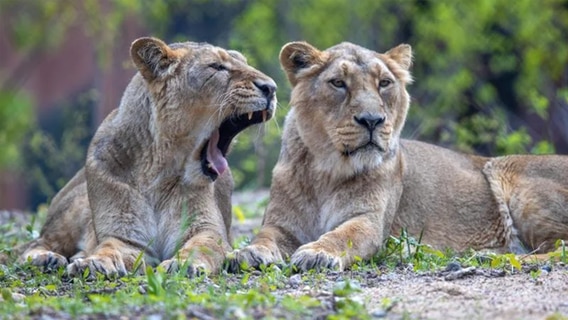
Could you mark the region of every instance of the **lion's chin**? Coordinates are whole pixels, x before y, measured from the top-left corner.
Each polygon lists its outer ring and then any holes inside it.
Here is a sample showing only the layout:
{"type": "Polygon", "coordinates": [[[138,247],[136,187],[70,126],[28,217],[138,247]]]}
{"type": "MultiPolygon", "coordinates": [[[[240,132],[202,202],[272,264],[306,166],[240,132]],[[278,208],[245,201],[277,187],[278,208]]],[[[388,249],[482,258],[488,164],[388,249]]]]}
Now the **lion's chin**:
{"type": "Polygon", "coordinates": [[[377,169],[383,163],[385,154],[384,152],[380,152],[376,149],[370,149],[368,150],[361,150],[348,156],[340,152],[330,152],[325,154],[325,156],[319,157],[314,161],[315,166],[315,170],[324,173],[334,180],[351,178],[367,171],[377,169]]]}
{"type": "Polygon", "coordinates": [[[347,160],[350,165],[355,173],[363,172],[363,171],[375,169],[381,165],[384,159],[385,151],[380,151],[376,148],[367,148],[350,155],[347,160]]]}

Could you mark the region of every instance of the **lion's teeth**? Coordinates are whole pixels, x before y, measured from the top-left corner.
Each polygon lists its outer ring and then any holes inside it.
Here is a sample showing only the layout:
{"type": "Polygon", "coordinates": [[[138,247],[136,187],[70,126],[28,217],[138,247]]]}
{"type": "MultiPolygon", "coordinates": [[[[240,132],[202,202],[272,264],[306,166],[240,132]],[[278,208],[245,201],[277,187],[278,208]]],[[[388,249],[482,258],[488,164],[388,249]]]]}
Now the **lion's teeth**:
{"type": "Polygon", "coordinates": [[[211,163],[207,163],[207,167],[209,168],[213,168],[213,165],[211,163]]]}
{"type": "Polygon", "coordinates": [[[251,120],[253,116],[253,112],[249,112],[248,115],[248,120],[251,120]]]}
{"type": "Polygon", "coordinates": [[[264,110],[262,112],[262,121],[265,122],[267,118],[267,112],[268,111],[264,110]]]}

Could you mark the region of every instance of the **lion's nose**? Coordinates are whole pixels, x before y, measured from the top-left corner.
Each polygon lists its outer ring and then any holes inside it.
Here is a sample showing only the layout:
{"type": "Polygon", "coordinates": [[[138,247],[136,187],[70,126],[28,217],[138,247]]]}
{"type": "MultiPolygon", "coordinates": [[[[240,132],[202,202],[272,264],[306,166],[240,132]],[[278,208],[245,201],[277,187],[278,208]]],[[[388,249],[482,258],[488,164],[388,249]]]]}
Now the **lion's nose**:
{"type": "Polygon", "coordinates": [[[365,114],[358,116],[354,116],[354,121],[371,131],[382,124],[383,124],[386,118],[384,115],[378,114],[365,114]]]}
{"type": "Polygon", "coordinates": [[[254,81],[253,80],[254,85],[259,89],[260,89],[263,94],[266,98],[271,99],[273,98],[276,90],[276,85],[273,81],[263,80],[258,79],[254,81]]]}

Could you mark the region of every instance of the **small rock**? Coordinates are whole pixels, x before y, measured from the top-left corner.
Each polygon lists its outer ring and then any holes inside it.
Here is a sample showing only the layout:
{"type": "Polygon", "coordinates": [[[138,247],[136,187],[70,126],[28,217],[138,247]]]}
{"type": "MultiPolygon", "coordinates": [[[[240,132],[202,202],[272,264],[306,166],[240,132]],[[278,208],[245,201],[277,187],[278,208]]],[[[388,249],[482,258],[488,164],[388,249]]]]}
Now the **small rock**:
{"type": "Polygon", "coordinates": [[[540,268],[543,273],[545,272],[546,273],[550,273],[552,271],[552,267],[551,266],[547,264],[548,265],[545,265],[540,268]]]}
{"type": "Polygon", "coordinates": [[[476,273],[476,268],[474,267],[467,267],[469,268],[460,269],[456,271],[451,272],[443,278],[447,281],[450,281],[462,278],[466,276],[472,275],[476,273]]]}
{"type": "Polygon", "coordinates": [[[293,274],[289,279],[289,284],[294,287],[299,286],[302,282],[301,275],[299,274],[293,274]]]}
{"type": "Polygon", "coordinates": [[[225,318],[236,319],[242,319],[246,318],[246,315],[243,310],[239,307],[229,307],[225,312],[225,318]]]}
{"type": "Polygon", "coordinates": [[[20,302],[24,300],[25,296],[25,295],[17,293],[12,293],[12,298],[14,302],[20,302]]]}
{"type": "Polygon", "coordinates": [[[376,309],[371,312],[371,316],[374,318],[385,318],[387,316],[387,312],[385,310],[381,309],[376,309]]]}
{"type": "Polygon", "coordinates": [[[460,263],[454,261],[447,264],[446,268],[443,270],[447,272],[452,272],[460,270],[462,268],[460,264],[460,263]]]}

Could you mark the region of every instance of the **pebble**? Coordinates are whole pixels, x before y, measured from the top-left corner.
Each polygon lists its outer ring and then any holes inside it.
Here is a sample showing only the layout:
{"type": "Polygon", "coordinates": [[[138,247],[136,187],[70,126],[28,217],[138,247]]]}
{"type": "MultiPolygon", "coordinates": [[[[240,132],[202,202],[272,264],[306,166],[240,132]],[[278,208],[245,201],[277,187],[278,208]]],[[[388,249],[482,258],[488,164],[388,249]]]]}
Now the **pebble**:
{"type": "Polygon", "coordinates": [[[371,316],[374,318],[385,318],[387,316],[387,312],[385,310],[381,309],[376,309],[371,312],[371,316]]]}
{"type": "Polygon", "coordinates": [[[289,279],[289,284],[294,287],[299,286],[302,282],[301,275],[299,274],[293,274],[289,279]]]}
{"type": "Polygon", "coordinates": [[[552,271],[552,267],[551,266],[547,264],[548,265],[545,265],[541,267],[541,271],[548,273],[550,273],[552,271]]]}
{"type": "Polygon", "coordinates": [[[452,262],[448,263],[444,271],[451,272],[457,271],[461,269],[462,268],[460,264],[461,263],[455,262],[452,262]]]}

